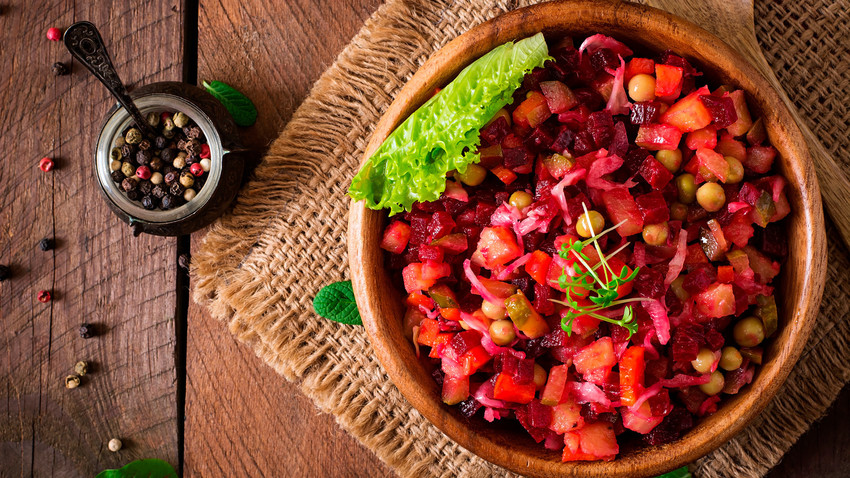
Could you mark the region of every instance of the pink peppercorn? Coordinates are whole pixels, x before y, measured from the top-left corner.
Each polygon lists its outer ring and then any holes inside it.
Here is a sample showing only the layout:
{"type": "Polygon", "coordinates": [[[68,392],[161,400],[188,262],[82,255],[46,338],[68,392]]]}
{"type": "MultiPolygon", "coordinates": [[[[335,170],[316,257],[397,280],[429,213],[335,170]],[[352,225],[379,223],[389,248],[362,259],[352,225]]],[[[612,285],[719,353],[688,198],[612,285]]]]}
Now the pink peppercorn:
{"type": "Polygon", "coordinates": [[[190,166],[190,171],[195,177],[199,177],[203,175],[204,173],[203,167],[202,167],[200,163],[195,163],[190,166]]]}
{"type": "Polygon", "coordinates": [[[37,294],[37,300],[43,303],[46,303],[50,301],[52,297],[50,292],[45,290],[40,290],[37,294]]]}
{"type": "Polygon", "coordinates": [[[145,180],[150,179],[150,178],[152,174],[150,168],[147,166],[139,166],[136,170],[135,175],[140,179],[145,180]]]}
{"type": "Polygon", "coordinates": [[[50,27],[47,31],[46,35],[49,40],[54,41],[60,41],[62,37],[62,31],[58,28],[54,27],[50,27]]]}
{"type": "Polygon", "coordinates": [[[54,161],[49,158],[46,157],[41,159],[39,163],[39,167],[42,171],[47,172],[51,171],[54,167],[54,161]]]}
{"type": "Polygon", "coordinates": [[[199,157],[203,159],[211,157],[210,148],[208,144],[201,144],[201,150],[199,156],[199,157]]]}
{"type": "Polygon", "coordinates": [[[162,112],[160,116],[161,117],[161,121],[164,121],[172,116],[172,113],[168,112],[162,112]]]}

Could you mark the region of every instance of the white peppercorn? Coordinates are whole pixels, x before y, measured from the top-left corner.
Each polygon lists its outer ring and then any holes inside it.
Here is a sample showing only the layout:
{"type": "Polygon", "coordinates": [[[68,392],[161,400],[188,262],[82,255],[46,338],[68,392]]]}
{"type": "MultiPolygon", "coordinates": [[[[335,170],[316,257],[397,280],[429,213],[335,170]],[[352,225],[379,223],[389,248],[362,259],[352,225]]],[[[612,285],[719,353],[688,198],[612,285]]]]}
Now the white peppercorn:
{"type": "Polygon", "coordinates": [[[113,452],[117,452],[121,449],[123,444],[122,443],[120,439],[116,438],[113,438],[109,440],[108,445],[108,449],[113,452]]]}

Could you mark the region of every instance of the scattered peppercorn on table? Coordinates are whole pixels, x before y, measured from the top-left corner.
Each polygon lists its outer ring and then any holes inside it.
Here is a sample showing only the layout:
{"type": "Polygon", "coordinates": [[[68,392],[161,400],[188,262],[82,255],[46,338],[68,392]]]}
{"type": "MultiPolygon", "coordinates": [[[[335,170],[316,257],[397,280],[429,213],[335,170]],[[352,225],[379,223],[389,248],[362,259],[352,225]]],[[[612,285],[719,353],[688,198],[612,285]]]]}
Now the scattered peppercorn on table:
{"type": "MultiPolygon", "coordinates": [[[[274,139],[318,77],[382,2],[378,0],[293,1],[289,2],[224,0],[215,3],[126,1],[61,2],[50,0],[36,6],[22,0],[11,0],[0,7],[3,113],[0,118],[4,156],[0,160],[0,356],[5,357],[0,366],[0,476],[87,476],[143,458],[162,458],[186,476],[316,476],[384,476],[393,474],[372,453],[338,427],[331,416],[317,413],[312,403],[232,337],[225,327],[190,300],[185,258],[204,236],[203,230],[189,238],[137,237],[111,213],[99,195],[92,164],[92,145],[113,98],[74,61],[59,41],[63,27],[84,19],[99,26],[123,81],[133,85],[169,80],[221,80],[238,88],[255,102],[260,113],[256,126],[242,130],[246,145],[260,149],[274,139]]],[[[848,473],[850,392],[844,391],[830,416],[805,437],[770,476],[798,476],[848,473]]]]}

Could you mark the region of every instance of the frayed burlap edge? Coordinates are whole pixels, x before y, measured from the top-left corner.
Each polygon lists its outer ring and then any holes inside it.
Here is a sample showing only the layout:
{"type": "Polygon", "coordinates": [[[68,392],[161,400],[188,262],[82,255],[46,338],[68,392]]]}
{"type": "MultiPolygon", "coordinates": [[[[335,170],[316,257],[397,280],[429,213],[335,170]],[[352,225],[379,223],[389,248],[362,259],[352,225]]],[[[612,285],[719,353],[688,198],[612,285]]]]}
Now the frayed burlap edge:
{"type": "MultiPolygon", "coordinates": [[[[404,83],[431,53],[466,29],[501,12],[519,6],[514,2],[457,1],[392,1],[380,8],[313,88],[241,194],[232,212],[212,226],[193,260],[194,300],[208,307],[213,316],[228,323],[229,329],[286,379],[297,382],[305,394],[403,476],[492,476],[509,474],[459,447],[412,409],[389,380],[369,348],[368,340],[361,328],[345,327],[314,318],[310,301],[322,284],[347,278],[346,230],[348,202],[344,194],[374,124],[404,83]]],[[[847,313],[846,289],[837,286],[848,265],[843,249],[830,247],[831,264],[820,324],[803,358],[779,396],[752,425],[727,444],[695,465],[699,476],[760,476],[773,466],[815,419],[819,418],[848,379],[850,352],[846,339],[848,324],[838,319],[847,313]]]]}

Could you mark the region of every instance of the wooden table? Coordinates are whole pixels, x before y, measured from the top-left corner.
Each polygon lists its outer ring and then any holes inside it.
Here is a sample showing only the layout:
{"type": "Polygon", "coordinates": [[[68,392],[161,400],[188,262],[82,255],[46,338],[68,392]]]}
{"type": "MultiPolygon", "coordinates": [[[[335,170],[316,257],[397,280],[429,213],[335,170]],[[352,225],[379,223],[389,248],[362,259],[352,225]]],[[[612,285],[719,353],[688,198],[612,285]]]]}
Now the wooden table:
{"type": "MultiPolygon", "coordinates": [[[[240,89],[255,101],[261,114],[257,125],[244,131],[247,144],[258,149],[268,145],[308,93],[311,85],[380,4],[380,0],[291,1],[144,2],[140,0],[76,2],[53,0],[3,2],[0,14],[0,153],[0,264],[12,264],[14,277],[0,285],[0,476],[89,476],[140,458],[162,458],[189,476],[384,476],[392,472],[302,395],[231,336],[222,325],[189,300],[188,278],[177,265],[177,256],[198,246],[203,230],[189,238],[132,237],[130,230],[111,214],[97,192],[91,165],[92,146],[103,116],[112,102],[106,91],[77,64],[73,64],[63,45],[45,40],[46,28],[88,19],[99,26],[123,80],[135,85],[164,80],[223,80],[240,89]],[[62,382],[78,359],[92,364],[80,388],[68,391],[62,382]],[[83,340],[76,331],[83,321],[97,325],[98,336],[83,340]],[[70,76],[53,77],[50,66],[58,60],[72,65],[70,76]],[[44,155],[57,159],[57,170],[43,174],[36,165],[44,155]],[[118,454],[107,451],[106,442],[118,436],[125,446],[118,454]],[[42,253],[38,240],[55,237],[56,249],[42,253]],[[37,302],[36,293],[41,289],[53,291],[53,302],[37,302]]],[[[831,414],[797,445],[771,476],[850,476],[850,390],[845,390],[831,414]]]]}

